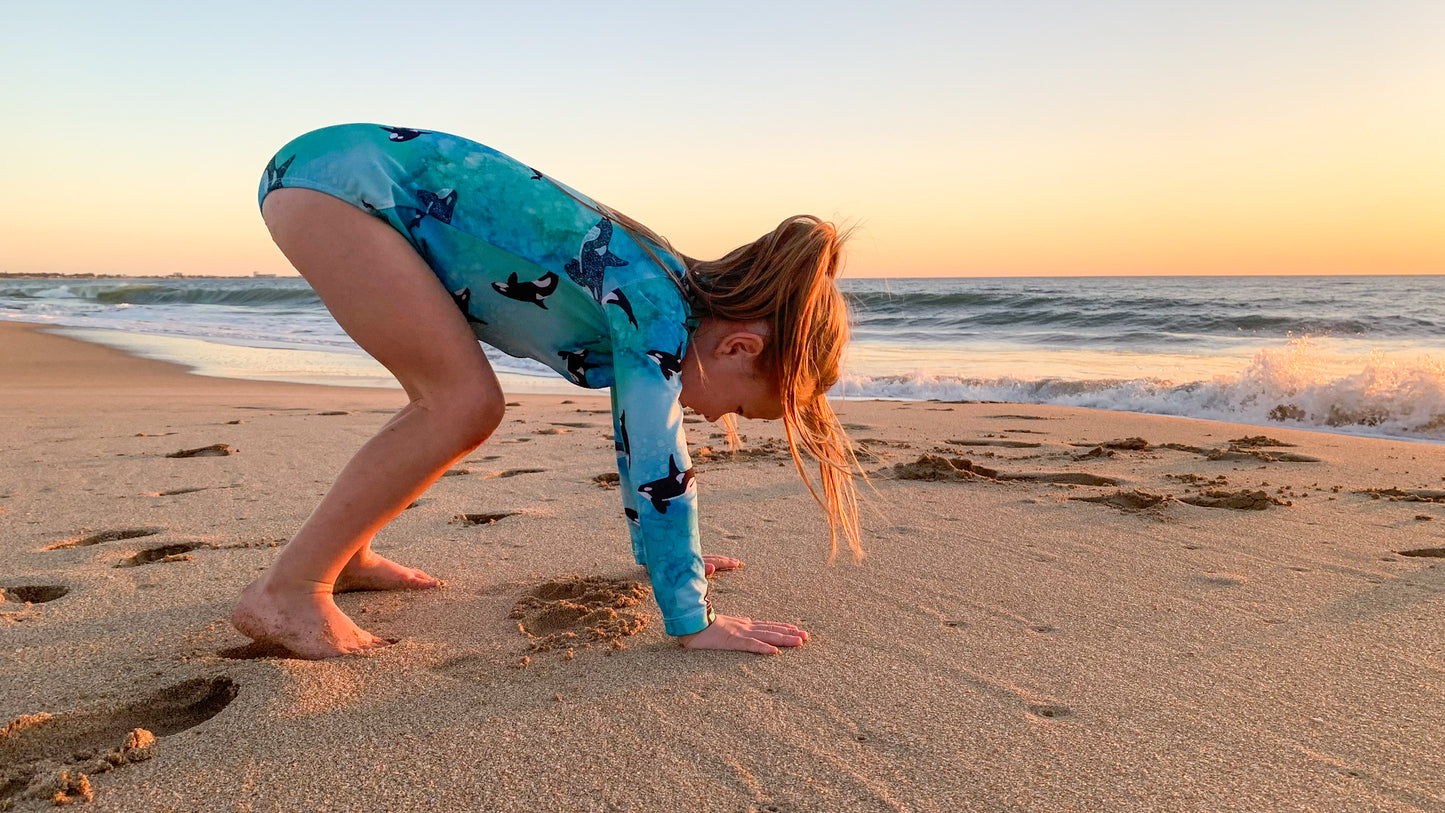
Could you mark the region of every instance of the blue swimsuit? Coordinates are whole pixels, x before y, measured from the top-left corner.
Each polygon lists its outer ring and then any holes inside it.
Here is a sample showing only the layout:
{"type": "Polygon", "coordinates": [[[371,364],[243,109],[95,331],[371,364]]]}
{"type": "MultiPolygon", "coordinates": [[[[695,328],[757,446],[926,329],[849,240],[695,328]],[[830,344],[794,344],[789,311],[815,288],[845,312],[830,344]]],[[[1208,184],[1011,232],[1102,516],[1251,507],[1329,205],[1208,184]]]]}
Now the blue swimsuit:
{"type": "Polygon", "coordinates": [[[283,147],[265,168],[258,199],[281,187],[321,190],[384,220],[409,241],[447,289],[480,340],[511,355],[536,359],[584,388],[610,387],[620,483],[636,561],[647,566],[668,635],[700,632],[713,620],[700,549],[694,480],[679,405],[681,361],[695,323],[679,283],[685,267],[671,252],[648,242],[657,262],[624,229],[578,202],[589,198],[488,147],[445,133],[368,124],[327,127],[299,137],[283,147]]]}

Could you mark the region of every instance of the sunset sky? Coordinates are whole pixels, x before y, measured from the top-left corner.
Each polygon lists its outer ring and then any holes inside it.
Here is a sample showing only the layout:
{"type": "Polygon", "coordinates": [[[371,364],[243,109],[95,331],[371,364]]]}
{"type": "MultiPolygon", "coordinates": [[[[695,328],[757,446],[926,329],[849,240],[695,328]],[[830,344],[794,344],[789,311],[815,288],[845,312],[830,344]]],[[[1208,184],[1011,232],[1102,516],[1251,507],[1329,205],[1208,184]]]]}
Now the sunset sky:
{"type": "Polygon", "coordinates": [[[860,225],[848,273],[857,276],[1445,273],[1445,2],[1255,0],[1251,2],[650,2],[68,2],[8,4],[1,34],[0,271],[165,274],[293,273],[267,236],[255,206],[256,181],[269,156],[290,138],[326,124],[366,121],[447,131],[492,145],[653,226],[690,254],[712,257],[759,235],[787,215],[805,211],[860,225]]]}

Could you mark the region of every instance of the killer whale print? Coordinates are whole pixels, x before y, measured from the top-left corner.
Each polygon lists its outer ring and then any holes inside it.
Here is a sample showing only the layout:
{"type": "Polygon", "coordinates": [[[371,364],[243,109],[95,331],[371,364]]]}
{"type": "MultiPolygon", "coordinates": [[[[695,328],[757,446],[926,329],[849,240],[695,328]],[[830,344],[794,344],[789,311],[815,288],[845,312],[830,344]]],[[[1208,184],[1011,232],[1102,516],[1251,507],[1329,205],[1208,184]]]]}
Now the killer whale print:
{"type": "Polygon", "coordinates": [[[640,519],[639,514],[636,509],[624,507],[624,514],[629,522],[635,525],[640,525],[640,519]]]}
{"type": "Polygon", "coordinates": [[[558,355],[566,360],[568,372],[579,385],[587,386],[586,375],[587,370],[599,367],[600,365],[586,361],[587,352],[586,348],[578,351],[559,351],[558,355]]]}
{"type": "Polygon", "coordinates": [[[665,514],[670,501],[684,496],[695,479],[694,468],[691,467],[684,471],[677,468],[674,455],[669,454],[669,475],[644,484],[637,491],[649,499],[657,513],[665,514]]]}
{"type": "Polygon", "coordinates": [[[554,272],[548,272],[543,276],[532,282],[519,282],[514,271],[509,276],[507,282],[495,282],[491,285],[497,292],[509,298],[524,302],[530,302],[546,310],[544,300],[556,291],[559,278],[554,272]]]}
{"type": "Polygon", "coordinates": [[[634,328],[638,328],[638,323],[634,315],[630,301],[626,298],[625,294],[619,288],[609,292],[600,300],[601,304],[613,304],[620,308],[627,317],[629,321],[634,328]]]}
{"type": "Polygon", "coordinates": [[[533,168],[529,167],[528,168],[533,174],[529,180],[542,180],[543,176],[541,172],[533,168]]]}
{"type": "Polygon", "coordinates": [[[683,348],[681,343],[676,354],[658,350],[649,350],[646,354],[658,363],[665,380],[670,380],[673,375],[680,374],[683,348]]]}
{"type": "Polygon", "coordinates": [[[624,410],[619,417],[619,432],[618,436],[615,440],[615,450],[622,453],[630,460],[630,444],[626,427],[626,414],[624,410]]]}
{"type": "Polygon", "coordinates": [[[393,142],[402,142],[409,141],[425,134],[430,134],[429,131],[422,131],[408,128],[379,126],[390,133],[389,140],[393,142]]]}
{"type": "MultiPolygon", "coordinates": [[[[452,190],[444,197],[439,196],[427,190],[417,190],[416,194],[420,208],[412,209],[415,213],[411,220],[407,223],[407,230],[415,229],[423,219],[429,216],[434,218],[443,223],[450,225],[458,195],[456,191],[452,190]]],[[[413,207],[396,207],[400,209],[413,207]]]]}
{"type": "Polygon", "coordinates": [[[604,217],[584,237],[576,259],[568,260],[563,269],[570,278],[587,288],[595,300],[601,300],[601,287],[603,275],[607,267],[618,267],[628,265],[626,261],[611,253],[609,246],[613,231],[612,222],[604,217]]]}
{"type": "Polygon", "coordinates": [[[297,156],[293,155],[278,167],[275,162],[275,156],[270,160],[264,172],[264,179],[268,193],[283,186],[282,181],[287,170],[297,156]]]}
{"type": "Polygon", "coordinates": [[[464,315],[468,323],[486,325],[485,321],[473,315],[470,310],[471,291],[469,287],[464,287],[458,291],[452,292],[450,294],[454,302],[464,315]]]}

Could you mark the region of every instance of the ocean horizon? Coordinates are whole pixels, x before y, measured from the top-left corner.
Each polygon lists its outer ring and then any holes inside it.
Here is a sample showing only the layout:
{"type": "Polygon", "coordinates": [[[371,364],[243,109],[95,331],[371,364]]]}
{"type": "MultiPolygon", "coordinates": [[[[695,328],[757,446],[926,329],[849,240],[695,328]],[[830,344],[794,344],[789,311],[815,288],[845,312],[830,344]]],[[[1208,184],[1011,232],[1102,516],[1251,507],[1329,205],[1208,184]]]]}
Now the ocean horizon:
{"type": "MultiPolygon", "coordinates": [[[[839,282],[853,309],[853,335],[834,397],[1054,404],[1436,442],[1445,441],[1445,276],[1124,276],[1100,277],[845,278],[839,282]]],[[[398,386],[390,374],[351,342],[300,276],[206,277],[22,277],[0,276],[0,319],[50,325],[63,334],[186,366],[201,375],[346,386],[398,386]]],[[[538,363],[486,349],[505,389],[512,392],[585,393],[538,363]]]]}

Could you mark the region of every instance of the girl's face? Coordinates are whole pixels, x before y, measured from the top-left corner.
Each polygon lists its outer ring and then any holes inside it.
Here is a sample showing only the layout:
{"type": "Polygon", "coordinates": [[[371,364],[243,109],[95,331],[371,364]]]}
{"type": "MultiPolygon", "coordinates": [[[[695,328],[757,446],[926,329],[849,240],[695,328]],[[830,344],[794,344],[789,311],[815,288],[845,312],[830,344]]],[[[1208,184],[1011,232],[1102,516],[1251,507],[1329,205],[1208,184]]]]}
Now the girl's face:
{"type": "Polygon", "coordinates": [[[683,387],[678,402],[712,422],[731,412],[750,419],[777,419],[784,415],[777,382],[759,374],[758,361],[765,344],[766,326],[762,323],[739,323],[705,319],[696,331],[684,355],[681,375],[683,387]]]}

